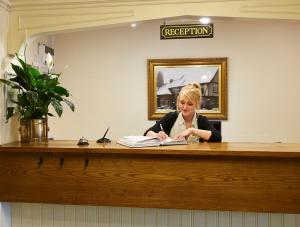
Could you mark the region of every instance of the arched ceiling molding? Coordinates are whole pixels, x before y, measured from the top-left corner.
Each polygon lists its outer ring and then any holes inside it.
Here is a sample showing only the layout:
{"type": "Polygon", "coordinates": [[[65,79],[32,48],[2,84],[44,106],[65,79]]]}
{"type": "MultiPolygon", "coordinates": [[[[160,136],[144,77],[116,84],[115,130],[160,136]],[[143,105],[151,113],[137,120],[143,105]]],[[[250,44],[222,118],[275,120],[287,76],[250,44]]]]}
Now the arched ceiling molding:
{"type": "Polygon", "coordinates": [[[263,14],[265,18],[271,18],[273,17],[268,17],[268,15],[274,15],[275,18],[282,19],[295,19],[299,20],[300,18],[300,1],[296,2],[298,3],[275,4],[271,4],[253,5],[246,5],[242,7],[241,12],[246,13],[248,13],[263,14]]]}
{"type": "Polygon", "coordinates": [[[30,37],[45,33],[50,33],[75,30],[81,30],[108,25],[127,23],[146,20],[190,15],[199,16],[231,17],[254,18],[287,19],[300,20],[300,4],[299,0],[179,0],[114,0],[42,0],[38,1],[34,0],[11,0],[10,25],[8,44],[8,49],[9,53],[17,53],[21,45],[30,37]]]}
{"type": "Polygon", "coordinates": [[[9,0],[0,0],[0,8],[5,9],[3,10],[9,11],[10,9],[10,7],[11,5],[9,0]]]}

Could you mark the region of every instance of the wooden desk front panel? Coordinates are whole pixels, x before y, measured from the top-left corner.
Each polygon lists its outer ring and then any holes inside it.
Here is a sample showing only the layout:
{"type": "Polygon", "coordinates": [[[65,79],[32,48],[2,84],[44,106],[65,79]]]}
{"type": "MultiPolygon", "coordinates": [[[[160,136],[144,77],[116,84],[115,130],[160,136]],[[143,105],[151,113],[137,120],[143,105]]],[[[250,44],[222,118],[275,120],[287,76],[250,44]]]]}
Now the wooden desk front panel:
{"type": "Polygon", "coordinates": [[[52,153],[21,153],[0,152],[0,201],[69,204],[84,204],[141,207],[172,208],[219,210],[254,211],[296,213],[300,213],[300,158],[264,157],[207,156],[161,155],[116,154],[52,153]]]}

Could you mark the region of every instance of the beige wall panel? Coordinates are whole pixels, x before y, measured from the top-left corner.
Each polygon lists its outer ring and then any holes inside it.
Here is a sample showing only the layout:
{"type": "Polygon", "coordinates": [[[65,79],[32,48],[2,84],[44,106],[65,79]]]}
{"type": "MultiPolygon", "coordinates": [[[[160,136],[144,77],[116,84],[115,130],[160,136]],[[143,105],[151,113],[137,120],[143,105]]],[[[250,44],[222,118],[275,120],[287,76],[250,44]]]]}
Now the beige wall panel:
{"type": "MultiPolygon", "coordinates": [[[[64,227],[65,225],[65,211],[64,206],[57,205],[53,205],[54,209],[53,210],[53,226],[58,227],[64,227]]],[[[87,221],[87,225],[85,226],[89,226],[87,221]]]]}
{"type": "Polygon", "coordinates": [[[83,206],[76,206],[75,213],[75,227],[76,227],[84,226],[85,220],[86,222],[85,215],[85,207],[83,206]]]}
{"type": "Polygon", "coordinates": [[[42,227],[42,208],[43,204],[32,204],[32,215],[33,223],[32,221],[33,225],[31,226],[38,227],[42,227]]]}
{"type": "Polygon", "coordinates": [[[300,108],[298,100],[300,96],[300,69],[298,65],[298,57],[300,50],[300,21],[246,20],[224,19],[215,21],[215,35],[213,39],[159,40],[159,27],[161,22],[145,22],[140,24],[134,29],[127,27],[111,28],[57,35],[54,38],[56,66],[58,72],[63,72],[61,78],[62,82],[70,91],[77,110],[73,113],[66,108],[61,118],[50,118],[50,135],[57,139],[72,139],[76,140],[83,136],[89,139],[94,140],[102,136],[107,127],[111,127],[107,137],[115,140],[124,135],[139,135],[154,123],[147,120],[147,59],[154,58],[189,58],[228,57],[228,121],[222,121],[222,131],[224,141],[246,142],[300,142],[300,121],[295,120],[300,114],[300,108]]]}

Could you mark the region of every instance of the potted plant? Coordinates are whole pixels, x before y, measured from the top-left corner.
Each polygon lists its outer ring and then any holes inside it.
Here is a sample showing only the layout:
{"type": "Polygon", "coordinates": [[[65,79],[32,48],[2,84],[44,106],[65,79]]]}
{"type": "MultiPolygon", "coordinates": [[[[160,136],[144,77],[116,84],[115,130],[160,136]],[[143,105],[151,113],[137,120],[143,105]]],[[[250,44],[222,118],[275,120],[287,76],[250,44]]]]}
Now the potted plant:
{"type": "Polygon", "coordinates": [[[63,110],[62,103],[66,103],[73,112],[75,108],[73,103],[65,98],[70,96],[68,91],[58,83],[60,74],[49,73],[53,66],[53,61],[52,57],[48,52],[46,60],[48,69],[48,73],[42,73],[38,70],[24,61],[16,54],[16,57],[18,64],[11,63],[12,68],[15,73],[10,79],[0,79],[0,81],[12,89],[16,89],[17,93],[16,97],[10,101],[16,105],[13,107],[7,107],[6,114],[6,118],[7,120],[15,114],[19,114],[20,120],[20,128],[21,142],[43,142],[48,140],[48,116],[55,116],[49,112],[49,107],[52,106],[59,117],[61,117],[63,110]]]}

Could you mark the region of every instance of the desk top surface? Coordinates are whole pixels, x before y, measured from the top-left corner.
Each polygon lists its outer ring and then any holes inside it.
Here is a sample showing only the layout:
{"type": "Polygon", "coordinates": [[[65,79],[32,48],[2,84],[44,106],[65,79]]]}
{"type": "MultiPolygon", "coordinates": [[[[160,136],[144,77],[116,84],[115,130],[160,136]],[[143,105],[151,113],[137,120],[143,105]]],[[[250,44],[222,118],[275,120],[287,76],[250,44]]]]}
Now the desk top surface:
{"type": "Polygon", "coordinates": [[[42,143],[38,143],[21,144],[20,142],[16,142],[0,145],[0,153],[7,152],[35,152],[42,153],[46,152],[57,153],[83,153],[106,154],[131,154],[142,155],[146,154],[157,155],[182,155],[186,156],[195,155],[224,156],[235,156],[280,157],[300,157],[300,144],[284,143],[237,143],[233,142],[211,143],[204,143],[192,142],[186,145],[167,146],[155,147],[134,148],[130,148],[117,144],[114,142],[106,144],[99,144],[94,141],[89,141],[90,144],[86,146],[81,146],[77,145],[77,141],[67,140],[52,140],[42,143]]]}

